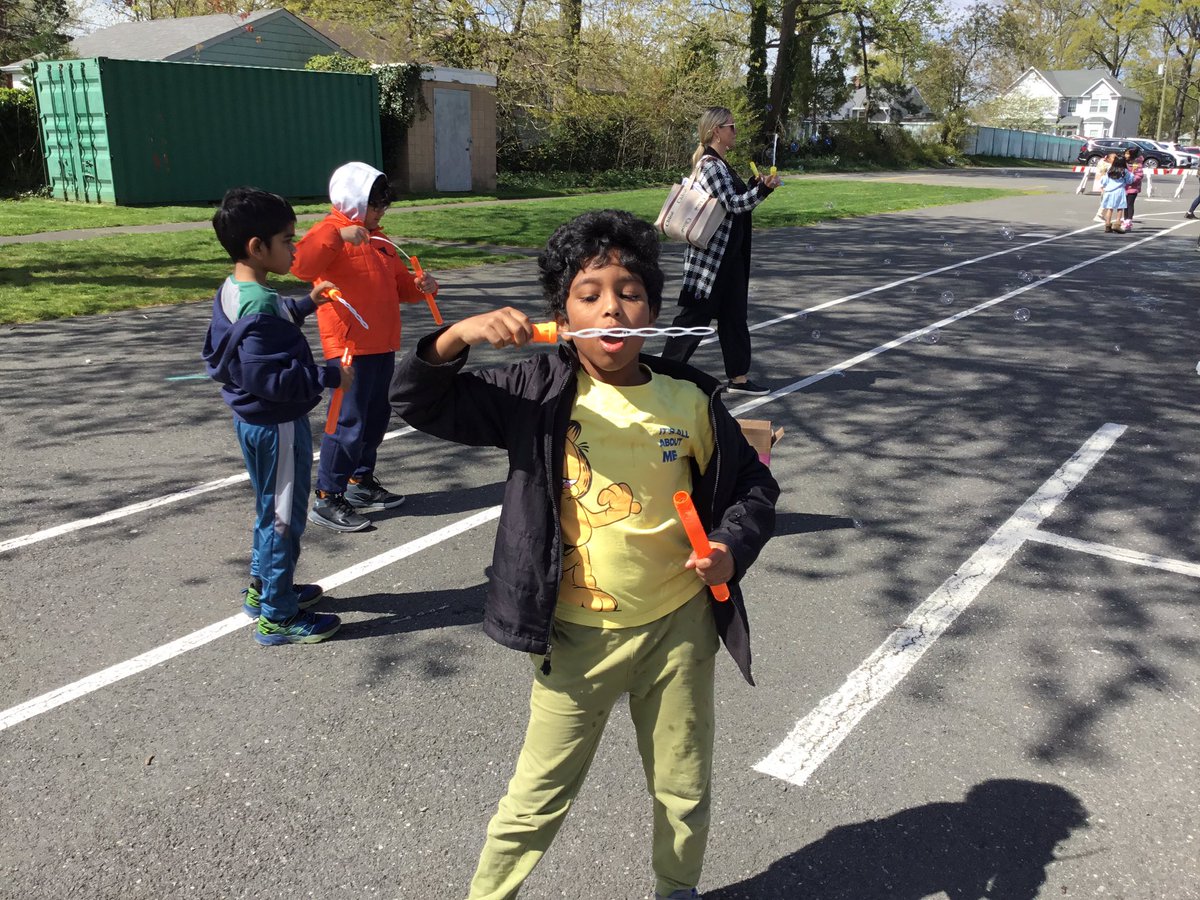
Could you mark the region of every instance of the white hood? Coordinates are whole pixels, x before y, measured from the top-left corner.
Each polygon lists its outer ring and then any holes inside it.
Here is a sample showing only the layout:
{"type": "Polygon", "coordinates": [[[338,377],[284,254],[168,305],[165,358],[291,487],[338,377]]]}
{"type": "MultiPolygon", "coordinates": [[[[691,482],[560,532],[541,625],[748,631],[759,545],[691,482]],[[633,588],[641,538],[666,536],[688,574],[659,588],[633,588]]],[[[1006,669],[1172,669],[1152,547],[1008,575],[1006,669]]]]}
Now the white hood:
{"type": "Polygon", "coordinates": [[[360,223],[364,222],[371,188],[376,180],[384,173],[362,162],[351,162],[341,166],[332,174],[329,185],[329,194],[332,205],[335,209],[353,221],[360,223]]]}

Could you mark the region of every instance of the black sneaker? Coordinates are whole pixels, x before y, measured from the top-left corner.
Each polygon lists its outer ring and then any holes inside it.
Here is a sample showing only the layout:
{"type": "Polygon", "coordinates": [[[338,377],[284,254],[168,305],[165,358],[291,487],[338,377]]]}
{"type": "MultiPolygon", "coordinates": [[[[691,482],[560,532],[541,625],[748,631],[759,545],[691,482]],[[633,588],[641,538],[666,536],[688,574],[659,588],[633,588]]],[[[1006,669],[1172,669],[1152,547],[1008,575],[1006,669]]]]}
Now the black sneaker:
{"type": "Polygon", "coordinates": [[[1184,217],[1188,219],[1195,219],[1197,218],[1195,214],[1190,211],[1186,212],[1184,217]]]}
{"type": "Polygon", "coordinates": [[[759,385],[751,380],[739,383],[731,381],[727,383],[726,388],[728,392],[733,394],[756,395],[764,395],[770,393],[769,389],[759,385]]]}
{"type": "Polygon", "coordinates": [[[379,511],[396,508],[405,502],[405,496],[392,493],[383,487],[371,472],[356,480],[351,479],[345,492],[345,499],[355,510],[364,511],[379,511]]]}
{"type": "Polygon", "coordinates": [[[370,520],[358,513],[347,501],[343,494],[333,494],[318,490],[313,505],[308,514],[309,522],[340,532],[355,532],[363,530],[370,526],[370,520]]]}

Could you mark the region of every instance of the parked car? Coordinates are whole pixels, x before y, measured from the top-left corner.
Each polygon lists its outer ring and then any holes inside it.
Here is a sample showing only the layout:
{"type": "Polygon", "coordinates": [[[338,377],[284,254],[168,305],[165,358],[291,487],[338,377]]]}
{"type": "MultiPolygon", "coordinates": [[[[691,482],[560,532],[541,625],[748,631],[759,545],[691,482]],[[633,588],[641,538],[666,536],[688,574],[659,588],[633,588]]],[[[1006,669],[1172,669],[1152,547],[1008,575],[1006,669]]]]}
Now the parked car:
{"type": "Polygon", "coordinates": [[[1188,154],[1179,154],[1159,146],[1154,142],[1147,139],[1133,138],[1093,138],[1082,146],[1077,158],[1078,163],[1093,166],[1106,155],[1113,152],[1122,153],[1130,147],[1136,146],[1142,155],[1144,165],[1149,168],[1183,168],[1195,166],[1199,160],[1193,158],[1188,154]]]}
{"type": "Polygon", "coordinates": [[[1178,143],[1170,141],[1162,141],[1150,140],[1149,142],[1159,147],[1172,153],[1179,161],[1181,167],[1190,168],[1195,167],[1200,161],[1200,155],[1195,150],[1180,146],[1178,143]]]}

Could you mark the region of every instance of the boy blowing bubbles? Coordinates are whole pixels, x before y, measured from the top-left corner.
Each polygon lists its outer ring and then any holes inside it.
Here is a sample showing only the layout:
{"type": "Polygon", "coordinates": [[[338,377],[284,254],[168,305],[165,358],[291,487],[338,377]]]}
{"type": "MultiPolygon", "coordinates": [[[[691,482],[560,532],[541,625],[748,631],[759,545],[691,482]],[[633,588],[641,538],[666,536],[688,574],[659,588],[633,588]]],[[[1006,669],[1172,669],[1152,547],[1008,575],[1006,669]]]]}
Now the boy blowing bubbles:
{"type": "MultiPolygon", "coordinates": [[[[512,898],[546,852],[585,776],[614,703],[627,693],[654,809],[653,865],[658,898],[696,898],[709,826],[714,718],[714,665],[720,637],[751,684],[748,625],[739,582],[773,532],[777,485],[720,401],[718,381],[682,363],[640,355],[644,338],[605,335],[574,340],[506,367],[464,372],[470,346],[519,347],[533,339],[532,322],[519,310],[507,308],[468,318],[429,335],[399,364],[390,395],[395,411],[417,429],[467,445],[503,447],[509,454],[509,471],[484,610],[484,630],[501,644],[531,654],[534,680],[528,729],[513,779],[492,820],[470,891],[472,900],[512,898]],[[671,502],[676,490],[691,492],[714,549],[708,558],[696,559],[671,502]],[[704,585],[729,583],[730,602],[715,603],[704,585]]],[[[659,314],[663,282],[654,227],[626,213],[609,210],[585,214],[556,230],[539,260],[542,285],[555,319],[564,330],[649,327],[659,314]]]]}

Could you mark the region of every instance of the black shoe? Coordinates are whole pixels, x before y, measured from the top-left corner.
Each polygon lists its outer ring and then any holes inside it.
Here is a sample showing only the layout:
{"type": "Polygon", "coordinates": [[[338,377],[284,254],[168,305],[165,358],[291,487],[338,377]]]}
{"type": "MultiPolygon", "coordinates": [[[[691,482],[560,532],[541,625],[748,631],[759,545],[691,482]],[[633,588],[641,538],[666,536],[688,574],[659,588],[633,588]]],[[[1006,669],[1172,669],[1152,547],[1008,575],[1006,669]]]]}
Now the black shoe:
{"type": "Polygon", "coordinates": [[[371,472],[356,481],[351,479],[345,492],[345,500],[355,509],[361,511],[379,511],[396,508],[405,502],[405,496],[392,493],[383,487],[371,472]]]}
{"type": "Polygon", "coordinates": [[[754,395],[764,395],[770,393],[769,389],[759,385],[749,379],[744,382],[737,383],[732,381],[727,382],[726,389],[729,393],[735,394],[754,395]]]}
{"type": "Polygon", "coordinates": [[[340,532],[358,532],[370,526],[370,520],[358,513],[347,501],[343,494],[332,494],[317,490],[315,500],[308,516],[309,522],[340,532]]]}
{"type": "Polygon", "coordinates": [[[1192,219],[1197,219],[1196,215],[1193,212],[1189,211],[1185,213],[1185,218],[1192,219]]]}

